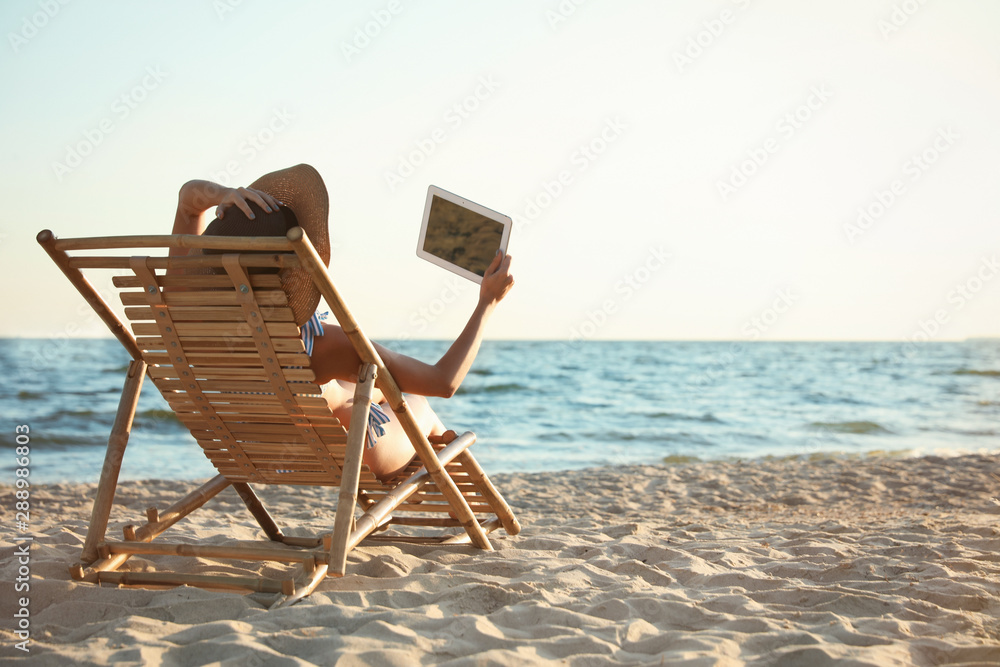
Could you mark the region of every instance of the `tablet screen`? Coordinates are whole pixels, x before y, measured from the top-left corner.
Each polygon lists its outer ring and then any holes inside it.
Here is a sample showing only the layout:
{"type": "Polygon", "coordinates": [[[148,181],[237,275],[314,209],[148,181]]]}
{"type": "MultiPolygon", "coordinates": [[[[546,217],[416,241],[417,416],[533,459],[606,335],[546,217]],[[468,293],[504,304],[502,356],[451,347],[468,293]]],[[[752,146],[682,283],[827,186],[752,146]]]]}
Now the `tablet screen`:
{"type": "Polygon", "coordinates": [[[504,228],[504,224],[438,196],[434,195],[431,203],[422,250],[445,261],[456,265],[482,277],[501,246],[504,228]]]}

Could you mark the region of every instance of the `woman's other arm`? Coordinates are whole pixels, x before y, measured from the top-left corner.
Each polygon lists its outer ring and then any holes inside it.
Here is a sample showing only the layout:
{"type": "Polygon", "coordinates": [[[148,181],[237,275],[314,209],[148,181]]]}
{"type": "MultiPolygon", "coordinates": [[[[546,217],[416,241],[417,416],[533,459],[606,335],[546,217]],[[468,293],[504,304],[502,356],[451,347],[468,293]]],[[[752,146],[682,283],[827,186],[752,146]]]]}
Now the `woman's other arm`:
{"type": "MultiPolygon", "coordinates": [[[[251,218],[255,217],[247,202],[252,201],[268,212],[280,203],[264,191],[242,188],[230,188],[209,181],[193,180],[183,184],[178,194],[178,201],[172,234],[190,234],[199,235],[204,232],[206,225],[203,213],[211,208],[216,207],[216,217],[222,218],[229,206],[235,205],[251,218]]],[[[170,248],[170,256],[187,254],[189,249],[179,248],[170,248]]]]}

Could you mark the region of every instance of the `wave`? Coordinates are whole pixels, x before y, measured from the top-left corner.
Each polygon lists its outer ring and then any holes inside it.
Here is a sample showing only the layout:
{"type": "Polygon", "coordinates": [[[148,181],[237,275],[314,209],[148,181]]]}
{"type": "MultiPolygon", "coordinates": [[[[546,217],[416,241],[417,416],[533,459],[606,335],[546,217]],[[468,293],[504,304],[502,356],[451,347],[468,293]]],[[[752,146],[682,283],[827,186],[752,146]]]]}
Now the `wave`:
{"type": "Polygon", "coordinates": [[[1000,370],[986,370],[964,369],[959,369],[951,372],[954,375],[969,375],[991,377],[996,377],[1000,378],[1000,370]]]}
{"type": "Polygon", "coordinates": [[[108,433],[90,435],[78,433],[63,435],[55,434],[50,432],[48,433],[35,435],[32,440],[34,444],[57,448],[70,447],[89,447],[106,448],[108,441],[108,433]]]}
{"type": "MultiPolygon", "coordinates": [[[[115,419],[115,411],[100,411],[81,408],[77,409],[56,410],[46,414],[35,417],[39,422],[45,424],[56,424],[65,420],[76,420],[81,422],[80,427],[73,430],[85,429],[92,426],[103,429],[115,419]]],[[[136,423],[150,423],[163,420],[174,423],[180,423],[173,410],[155,409],[148,409],[136,413],[134,417],[136,423]]]]}
{"type": "Polygon", "coordinates": [[[136,413],[135,418],[138,428],[146,427],[152,424],[153,422],[164,421],[174,424],[181,424],[176,415],[172,410],[158,409],[148,409],[141,412],[136,413]]]}
{"type": "Polygon", "coordinates": [[[876,422],[866,421],[851,421],[847,422],[811,422],[809,426],[816,429],[839,433],[862,434],[889,434],[893,433],[876,422]]]}
{"type": "Polygon", "coordinates": [[[632,360],[632,363],[637,366],[668,366],[674,363],[659,356],[641,355],[632,360]]]}
{"type": "Polygon", "coordinates": [[[112,420],[114,416],[114,412],[106,413],[102,413],[87,409],[71,409],[67,410],[58,410],[42,415],[37,418],[41,423],[50,423],[59,421],[65,419],[73,419],[90,418],[96,415],[101,416],[105,416],[108,420],[112,420]]]}
{"type": "Polygon", "coordinates": [[[808,403],[824,405],[828,404],[847,405],[864,405],[865,402],[849,396],[832,396],[820,391],[821,392],[813,392],[806,395],[805,399],[808,403]]]}
{"type": "Polygon", "coordinates": [[[49,395],[41,392],[34,392],[23,390],[18,392],[17,398],[23,400],[37,400],[42,399],[49,398],[49,395]]]}
{"type": "Polygon", "coordinates": [[[460,387],[455,395],[468,395],[501,393],[521,391],[526,391],[531,388],[518,383],[505,383],[503,384],[491,385],[476,387],[460,387]]]}
{"type": "Polygon", "coordinates": [[[704,436],[688,432],[668,432],[664,431],[649,433],[626,431],[616,431],[611,430],[598,432],[582,432],[573,436],[581,442],[626,443],[682,443],[686,445],[695,445],[709,447],[714,447],[715,443],[704,436]]]}
{"type": "Polygon", "coordinates": [[[648,415],[648,417],[656,419],[665,419],[681,421],[694,421],[706,423],[721,424],[725,422],[719,419],[711,413],[706,413],[700,416],[669,412],[657,412],[648,415]]]}

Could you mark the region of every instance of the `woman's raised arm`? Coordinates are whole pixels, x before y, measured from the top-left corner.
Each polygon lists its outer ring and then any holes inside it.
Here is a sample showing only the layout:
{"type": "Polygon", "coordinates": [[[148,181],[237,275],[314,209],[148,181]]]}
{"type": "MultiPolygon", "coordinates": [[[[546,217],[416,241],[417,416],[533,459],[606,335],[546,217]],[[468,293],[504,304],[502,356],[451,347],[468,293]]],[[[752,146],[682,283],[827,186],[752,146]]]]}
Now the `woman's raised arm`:
{"type": "MultiPolygon", "coordinates": [[[[457,390],[471,367],[480,347],[486,323],[496,306],[506,296],[515,281],[510,272],[511,256],[498,253],[485,273],[477,305],[465,328],[443,356],[433,365],[396,352],[376,343],[376,349],[402,391],[425,396],[451,397],[457,390]]],[[[346,336],[339,327],[327,325],[323,336],[316,339],[313,357],[313,368],[323,383],[324,378],[354,381],[360,361],[346,336]]]]}

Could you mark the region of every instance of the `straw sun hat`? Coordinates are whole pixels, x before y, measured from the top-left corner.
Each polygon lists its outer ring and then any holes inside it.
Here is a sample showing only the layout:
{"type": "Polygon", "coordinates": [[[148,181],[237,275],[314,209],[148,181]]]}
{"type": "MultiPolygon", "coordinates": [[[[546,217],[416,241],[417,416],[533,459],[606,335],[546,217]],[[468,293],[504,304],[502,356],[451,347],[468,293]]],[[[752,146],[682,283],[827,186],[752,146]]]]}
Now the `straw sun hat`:
{"type": "MultiPolygon", "coordinates": [[[[328,228],[329,198],[324,182],[316,169],[309,165],[302,164],[266,174],[250,184],[249,188],[265,192],[285,205],[268,214],[256,204],[249,202],[256,218],[251,219],[235,205],[226,208],[222,218],[215,218],[205,230],[204,235],[233,236],[284,236],[289,228],[301,226],[326,266],[330,263],[330,246],[328,228]]],[[[281,269],[279,275],[297,324],[301,326],[313,315],[321,295],[309,275],[303,268],[281,269]]]]}

